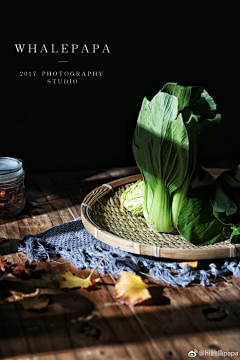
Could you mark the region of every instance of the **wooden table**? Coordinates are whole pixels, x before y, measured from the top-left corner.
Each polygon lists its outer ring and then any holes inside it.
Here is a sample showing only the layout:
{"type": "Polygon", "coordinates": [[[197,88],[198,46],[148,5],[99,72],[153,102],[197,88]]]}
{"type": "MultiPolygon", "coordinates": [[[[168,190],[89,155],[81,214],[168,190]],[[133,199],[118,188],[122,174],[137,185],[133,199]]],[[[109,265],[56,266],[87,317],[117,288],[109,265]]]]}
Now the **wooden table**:
{"type": "MultiPolygon", "coordinates": [[[[7,359],[78,360],[89,359],[135,359],[139,360],[158,359],[188,359],[188,352],[195,349],[206,351],[203,357],[198,356],[194,358],[214,359],[210,351],[219,350],[226,352],[240,352],[240,279],[230,276],[226,279],[221,279],[217,285],[205,288],[197,284],[185,288],[169,286],[159,282],[159,287],[152,289],[152,299],[135,307],[118,304],[113,298],[115,278],[110,274],[101,275],[103,284],[97,284],[94,290],[81,289],[69,290],[59,290],[59,279],[62,272],[67,269],[82,277],[89,275],[89,270],[78,270],[69,263],[59,264],[52,262],[37,263],[34,274],[29,279],[25,280],[11,276],[0,282],[1,291],[0,306],[0,359],[7,359]],[[19,303],[9,303],[3,300],[9,295],[9,288],[30,293],[38,287],[44,289],[51,299],[46,311],[25,311],[19,303]]],[[[24,263],[26,259],[24,253],[15,253],[14,242],[26,234],[42,232],[52,226],[67,222],[80,216],[80,204],[86,194],[92,189],[111,180],[136,173],[136,168],[123,168],[104,171],[88,171],[61,173],[26,174],[27,204],[25,210],[16,218],[0,221],[0,237],[7,239],[0,247],[3,258],[13,263],[24,263]]],[[[224,357],[214,357],[220,360],[224,357]]],[[[225,360],[232,357],[225,356],[225,360]]],[[[233,359],[240,358],[236,355],[233,359]]]]}

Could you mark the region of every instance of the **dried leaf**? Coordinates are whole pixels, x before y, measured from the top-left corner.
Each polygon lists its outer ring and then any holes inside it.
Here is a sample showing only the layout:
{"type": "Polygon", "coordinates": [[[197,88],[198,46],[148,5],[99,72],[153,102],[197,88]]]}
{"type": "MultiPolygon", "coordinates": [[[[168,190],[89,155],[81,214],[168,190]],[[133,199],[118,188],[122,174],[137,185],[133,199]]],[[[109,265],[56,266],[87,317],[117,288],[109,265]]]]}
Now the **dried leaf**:
{"type": "Polygon", "coordinates": [[[129,305],[134,305],[142,302],[152,297],[148,289],[149,287],[158,285],[148,284],[144,283],[140,275],[135,275],[126,271],[121,271],[120,276],[117,281],[115,286],[114,297],[119,300],[119,302],[129,305]]]}
{"type": "Polygon", "coordinates": [[[18,302],[24,307],[25,310],[35,309],[33,310],[40,310],[47,307],[49,302],[49,299],[45,296],[39,296],[35,297],[32,297],[26,298],[18,302]]]}
{"type": "Polygon", "coordinates": [[[12,296],[6,298],[7,301],[9,302],[13,302],[20,301],[27,298],[31,297],[35,297],[40,296],[41,292],[39,288],[38,288],[34,291],[36,292],[29,293],[25,293],[12,290],[10,290],[10,292],[12,296]]]}
{"type": "Polygon", "coordinates": [[[46,296],[41,296],[41,291],[38,287],[33,293],[28,293],[18,292],[13,290],[9,290],[12,296],[6,298],[6,301],[11,302],[18,302],[25,308],[23,309],[29,310],[31,309],[40,310],[47,307],[49,300],[46,296]]]}
{"type": "Polygon", "coordinates": [[[183,267],[181,268],[184,268],[186,264],[187,264],[193,268],[197,268],[198,264],[198,261],[194,261],[190,262],[182,262],[178,263],[183,267]]]}
{"type": "Polygon", "coordinates": [[[36,267],[36,265],[31,265],[30,266],[29,261],[26,261],[24,265],[19,263],[13,269],[13,274],[17,276],[25,275],[30,276],[36,267]]]}
{"type": "Polygon", "coordinates": [[[1,254],[0,256],[0,271],[5,272],[7,267],[8,268],[9,268],[11,264],[5,260],[2,260],[1,254]]]}
{"type": "Polygon", "coordinates": [[[100,278],[95,279],[91,279],[92,272],[87,278],[83,279],[74,275],[69,271],[65,271],[61,276],[60,281],[60,288],[75,288],[79,287],[83,288],[87,288],[93,285],[101,280],[100,278]]]}
{"type": "Polygon", "coordinates": [[[94,272],[98,266],[107,256],[106,256],[100,260],[91,272],[89,276],[88,277],[84,279],[76,276],[71,273],[70,271],[66,271],[61,275],[60,280],[60,288],[75,288],[79,287],[83,288],[87,288],[93,285],[101,280],[100,278],[91,279],[92,276],[94,272]]]}

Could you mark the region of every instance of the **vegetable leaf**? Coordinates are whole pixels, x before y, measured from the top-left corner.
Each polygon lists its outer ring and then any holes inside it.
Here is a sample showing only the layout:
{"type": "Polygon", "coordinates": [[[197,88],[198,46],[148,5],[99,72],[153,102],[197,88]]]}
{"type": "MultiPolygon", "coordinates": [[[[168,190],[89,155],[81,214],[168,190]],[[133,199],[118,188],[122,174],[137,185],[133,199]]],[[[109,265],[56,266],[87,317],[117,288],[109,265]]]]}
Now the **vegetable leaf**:
{"type": "Polygon", "coordinates": [[[178,101],[176,97],[160,92],[149,102],[144,99],[134,134],[133,149],[134,155],[138,166],[143,175],[145,183],[144,206],[143,204],[144,215],[149,225],[158,231],[170,232],[175,230],[172,225],[170,196],[183,182],[187,172],[188,154],[188,149],[189,145],[187,133],[181,114],[177,116],[178,112],[178,101]]]}
{"type": "Polygon", "coordinates": [[[220,176],[221,178],[225,178],[224,179],[230,186],[235,187],[240,187],[240,165],[238,165],[235,169],[228,171],[223,172],[220,176]]]}
{"type": "Polygon", "coordinates": [[[181,235],[185,237],[185,239],[192,243],[196,245],[205,245],[213,243],[221,240],[224,224],[219,221],[214,215],[212,206],[210,201],[214,196],[215,187],[211,185],[207,185],[193,189],[184,200],[182,208],[179,215],[178,222],[178,229],[181,235]]]}
{"type": "Polygon", "coordinates": [[[226,212],[226,216],[227,214],[228,216],[233,214],[236,213],[237,209],[237,204],[228,196],[224,190],[224,184],[221,180],[223,179],[219,178],[216,181],[216,189],[215,198],[213,202],[213,206],[216,211],[221,212],[226,212]]]}
{"type": "MultiPolygon", "coordinates": [[[[199,159],[211,143],[220,124],[221,116],[218,107],[211,96],[202,87],[180,86],[175,83],[167,83],[150,102],[144,97],[133,138],[133,150],[137,165],[143,176],[144,185],[143,208],[143,214],[149,226],[160,232],[175,232],[178,226],[178,219],[184,200],[188,193],[190,184],[199,172],[199,159]]],[[[134,213],[135,209],[139,212],[140,199],[135,188],[132,188],[131,198],[136,200],[127,208],[134,213]]],[[[227,209],[227,214],[233,214],[236,209],[230,204],[227,209]]],[[[210,202],[208,204],[213,221],[216,221],[210,202]]],[[[206,242],[211,240],[208,235],[206,242]]]]}
{"type": "Polygon", "coordinates": [[[240,232],[240,222],[236,227],[232,227],[232,231],[233,230],[230,237],[230,243],[236,243],[239,238],[240,232]]]}
{"type": "Polygon", "coordinates": [[[121,197],[121,201],[122,209],[131,211],[133,215],[139,215],[143,216],[143,208],[144,188],[144,184],[143,180],[138,180],[137,182],[132,185],[124,191],[121,197]]]}

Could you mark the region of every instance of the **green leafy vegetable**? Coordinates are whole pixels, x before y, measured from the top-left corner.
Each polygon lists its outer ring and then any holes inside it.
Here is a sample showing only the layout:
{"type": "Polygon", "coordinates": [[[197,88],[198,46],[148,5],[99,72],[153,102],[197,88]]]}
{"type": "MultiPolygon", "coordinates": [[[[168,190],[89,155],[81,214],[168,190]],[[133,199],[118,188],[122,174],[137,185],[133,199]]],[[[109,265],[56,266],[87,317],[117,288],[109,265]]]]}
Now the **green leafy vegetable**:
{"type": "Polygon", "coordinates": [[[225,212],[228,216],[233,214],[236,213],[237,209],[237,205],[234,201],[225,191],[224,181],[225,180],[220,177],[216,180],[216,189],[215,198],[213,202],[213,206],[216,211],[219,212],[225,212]]]}
{"type": "MultiPolygon", "coordinates": [[[[223,236],[226,231],[230,232],[230,243],[235,243],[239,239],[240,231],[240,181],[240,166],[238,166],[233,170],[224,172],[219,176],[214,184],[209,186],[201,186],[201,182],[197,183],[195,179],[191,186],[198,186],[189,193],[183,202],[183,206],[179,214],[178,221],[178,230],[187,240],[196,245],[206,245],[223,240],[223,236]]],[[[206,177],[202,182],[206,181],[206,177]]]]}
{"type": "Polygon", "coordinates": [[[210,200],[214,198],[215,192],[215,185],[206,185],[204,186],[198,187],[192,190],[185,199],[179,215],[178,222],[178,230],[187,240],[196,245],[205,245],[213,243],[222,239],[222,232],[224,228],[224,224],[215,217],[213,213],[213,209],[210,200]]]}
{"type": "Polygon", "coordinates": [[[223,172],[217,179],[216,184],[216,191],[214,201],[212,202],[213,208],[213,212],[216,218],[217,218],[230,228],[232,231],[230,238],[230,243],[235,243],[239,239],[240,231],[240,164],[235,169],[228,171],[223,172]]]}
{"type": "Polygon", "coordinates": [[[220,111],[213,99],[202,87],[185,87],[172,83],[167,83],[162,89],[150,102],[144,98],[139,115],[133,141],[133,150],[136,162],[143,176],[143,181],[139,181],[124,192],[121,199],[123,209],[130,210],[133,214],[144,215],[149,226],[160,232],[174,232],[178,230],[188,241],[199,246],[211,244],[223,240],[230,231],[230,242],[235,243],[240,237],[240,164],[233,170],[223,172],[215,181],[207,172],[200,168],[199,159],[209,148],[216,137],[221,119],[220,111]]]}
{"type": "Polygon", "coordinates": [[[185,178],[187,171],[185,164],[188,163],[189,143],[186,129],[181,114],[178,115],[178,101],[176,97],[168,94],[159,92],[149,103],[145,97],[140,112],[136,129],[134,135],[133,150],[137,164],[142,173],[145,184],[145,188],[143,210],[144,215],[149,225],[158,231],[167,232],[171,232],[175,230],[172,223],[171,200],[171,194],[180,187],[185,178]]]}
{"type": "Polygon", "coordinates": [[[144,187],[144,183],[142,180],[138,180],[138,181],[125,190],[121,197],[121,204],[123,209],[131,211],[134,215],[139,215],[143,216],[143,207],[144,187]]]}
{"type": "Polygon", "coordinates": [[[199,154],[211,140],[206,136],[206,130],[218,128],[220,121],[220,113],[212,98],[202,87],[184,87],[173,83],[169,83],[150,101],[144,98],[134,134],[133,145],[133,150],[137,165],[143,175],[144,185],[143,213],[147,222],[151,227],[160,232],[174,232],[177,228],[178,216],[192,180],[199,170],[199,154]]]}

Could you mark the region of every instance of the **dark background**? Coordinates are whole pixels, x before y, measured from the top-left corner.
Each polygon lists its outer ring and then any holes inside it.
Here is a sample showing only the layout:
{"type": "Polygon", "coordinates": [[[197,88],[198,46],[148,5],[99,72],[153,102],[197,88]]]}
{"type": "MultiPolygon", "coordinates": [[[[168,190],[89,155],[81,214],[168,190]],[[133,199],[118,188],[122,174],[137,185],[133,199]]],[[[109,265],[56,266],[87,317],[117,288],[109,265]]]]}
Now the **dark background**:
{"type": "Polygon", "coordinates": [[[159,91],[166,82],[176,82],[182,85],[203,85],[222,110],[222,129],[217,142],[202,162],[217,166],[225,161],[240,162],[240,153],[239,140],[240,134],[239,103],[240,57],[239,53],[240,27],[238,1],[204,1],[170,0],[149,1],[142,5],[138,2],[98,1],[21,1],[2,1],[0,7],[1,60],[0,73],[0,112],[1,132],[0,155],[23,158],[26,171],[43,171],[74,170],[135,165],[131,147],[132,137],[143,97],[147,96],[149,100],[159,91]],[[14,43],[25,43],[52,44],[70,43],[87,44],[90,49],[91,43],[108,44],[111,54],[41,54],[17,54],[14,43]],[[77,70],[104,71],[103,77],[78,78],[79,83],[75,85],[46,85],[46,79],[40,77],[40,72],[46,70],[77,70]],[[37,78],[27,78],[19,77],[19,71],[35,70],[39,73],[37,78]],[[69,59],[69,64],[58,64],[56,60],[69,59]]]}

